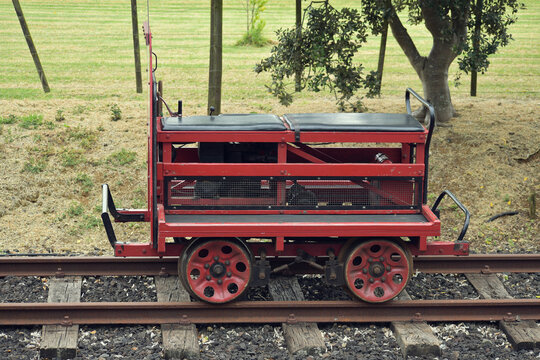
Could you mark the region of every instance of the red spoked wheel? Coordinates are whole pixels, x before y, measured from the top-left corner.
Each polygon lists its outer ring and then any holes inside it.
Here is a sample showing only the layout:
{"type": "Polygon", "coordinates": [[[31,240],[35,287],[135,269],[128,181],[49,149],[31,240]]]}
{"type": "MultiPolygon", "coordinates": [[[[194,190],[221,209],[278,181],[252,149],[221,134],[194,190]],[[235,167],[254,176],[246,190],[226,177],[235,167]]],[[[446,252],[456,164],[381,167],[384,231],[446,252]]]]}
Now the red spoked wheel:
{"type": "Polygon", "coordinates": [[[226,303],[237,299],[248,289],[251,276],[251,254],[245,244],[238,240],[210,240],[200,239],[191,243],[185,251],[179,260],[179,276],[184,286],[193,296],[210,303],[226,303]]]}
{"type": "Polygon", "coordinates": [[[345,254],[346,258],[344,266],[345,276],[347,286],[352,293],[362,300],[372,303],[381,303],[392,299],[398,295],[406,286],[412,270],[412,261],[410,253],[406,251],[394,241],[386,240],[370,240],[351,247],[353,249],[350,253],[345,254]]]}

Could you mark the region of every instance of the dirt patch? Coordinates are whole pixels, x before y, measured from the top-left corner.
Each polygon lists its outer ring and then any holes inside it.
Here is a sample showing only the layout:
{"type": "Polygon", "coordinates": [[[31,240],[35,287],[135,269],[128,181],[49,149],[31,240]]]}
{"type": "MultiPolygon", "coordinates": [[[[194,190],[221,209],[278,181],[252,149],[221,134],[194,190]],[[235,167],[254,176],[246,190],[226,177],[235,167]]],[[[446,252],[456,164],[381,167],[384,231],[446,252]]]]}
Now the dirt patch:
{"type": "MultiPolygon", "coordinates": [[[[0,161],[3,167],[0,176],[0,252],[8,252],[113,254],[100,221],[101,183],[109,184],[120,207],[142,208],[146,206],[146,105],[138,102],[112,102],[73,100],[0,102],[0,161]],[[114,104],[120,111],[120,119],[112,120],[117,114],[114,104]]],[[[539,192],[540,106],[537,100],[505,100],[458,98],[453,100],[460,115],[447,127],[439,127],[434,134],[430,155],[429,204],[444,189],[450,189],[471,210],[472,218],[467,238],[471,243],[471,250],[477,252],[533,252],[539,249],[540,222],[529,218],[529,196],[539,192]],[[492,222],[486,222],[491,216],[508,211],[517,211],[518,215],[501,217],[492,222]]],[[[287,109],[270,100],[266,109],[231,103],[223,106],[225,112],[269,112],[280,114],[291,112],[326,112],[334,110],[333,99],[323,99],[315,103],[299,103],[287,109]]],[[[463,216],[449,201],[442,204],[443,240],[454,240],[461,229],[463,216]]],[[[149,241],[149,230],[147,224],[132,223],[116,226],[117,237],[122,241],[149,241]]],[[[371,112],[404,112],[403,100],[394,96],[365,101],[371,112]]]]}

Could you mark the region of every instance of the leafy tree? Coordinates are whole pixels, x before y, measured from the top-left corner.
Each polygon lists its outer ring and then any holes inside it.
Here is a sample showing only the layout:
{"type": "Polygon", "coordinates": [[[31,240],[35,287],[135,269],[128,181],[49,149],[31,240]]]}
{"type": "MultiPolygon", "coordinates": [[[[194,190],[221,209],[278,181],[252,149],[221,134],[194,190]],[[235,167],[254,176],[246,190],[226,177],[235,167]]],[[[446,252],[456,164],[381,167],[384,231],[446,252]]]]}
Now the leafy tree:
{"type": "MultiPolygon", "coordinates": [[[[509,25],[515,22],[518,9],[523,6],[516,0],[477,0],[476,5],[470,0],[373,0],[363,2],[363,13],[374,34],[380,34],[385,19],[387,19],[395,38],[422,82],[425,97],[435,106],[437,122],[445,122],[451,119],[455,113],[452,103],[448,83],[448,69],[452,62],[458,57],[459,68],[463,71],[485,72],[489,65],[488,57],[501,47],[507,45],[512,38],[508,30],[509,25]],[[433,44],[430,53],[426,56],[421,55],[398,15],[399,12],[407,13],[409,23],[415,25],[423,22],[433,38],[433,44]]],[[[423,108],[417,115],[421,116],[426,113],[423,108]]]]}
{"type": "Polygon", "coordinates": [[[265,71],[270,72],[272,81],[267,87],[271,93],[277,97],[283,105],[289,105],[293,100],[293,93],[295,88],[289,80],[297,74],[301,74],[299,90],[307,88],[312,91],[317,92],[327,88],[335,95],[338,106],[342,110],[358,111],[362,109],[361,100],[354,95],[361,88],[368,88],[368,95],[372,95],[376,80],[374,73],[364,75],[362,65],[353,65],[353,58],[362,45],[366,42],[367,34],[367,27],[363,20],[360,12],[356,9],[344,8],[338,11],[326,2],[319,3],[316,8],[312,4],[305,9],[304,18],[300,36],[296,28],[277,30],[278,43],[271,51],[271,56],[261,61],[254,69],[258,73],[265,71]]]}

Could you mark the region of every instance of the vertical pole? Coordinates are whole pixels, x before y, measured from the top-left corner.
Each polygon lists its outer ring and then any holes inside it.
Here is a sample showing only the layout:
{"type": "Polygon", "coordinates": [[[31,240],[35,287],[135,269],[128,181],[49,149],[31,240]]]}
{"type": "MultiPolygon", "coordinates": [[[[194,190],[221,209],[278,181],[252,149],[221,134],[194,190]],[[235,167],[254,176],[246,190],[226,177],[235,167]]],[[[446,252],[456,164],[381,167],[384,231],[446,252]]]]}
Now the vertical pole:
{"type": "Polygon", "coordinates": [[[19,0],[12,0],[14,7],[20,23],[21,27],[27,43],[40,79],[44,92],[46,93],[51,92],[44,72],[36,49],[33,42],[31,35],[23,14],[22,9],[20,5],[19,0]]]}
{"type": "MultiPolygon", "coordinates": [[[[296,0],[296,33],[297,41],[299,41],[301,37],[302,15],[302,9],[301,0],[296,0]]],[[[303,70],[304,69],[298,68],[295,73],[295,91],[300,93],[301,89],[301,78],[303,70]]]]}
{"type": "MultiPolygon", "coordinates": [[[[475,16],[475,25],[473,41],[473,54],[477,54],[479,50],[480,33],[481,29],[481,23],[483,0],[477,0],[476,5],[474,10],[475,16]]],[[[477,92],[477,73],[476,69],[472,69],[471,74],[471,83],[470,96],[476,96],[477,92]]]]}
{"type": "Polygon", "coordinates": [[[246,0],[246,6],[245,4],[246,10],[246,34],[249,34],[250,28],[250,0],[246,0]]]}
{"type": "Polygon", "coordinates": [[[378,84],[377,87],[377,93],[380,95],[382,83],[383,69],[384,67],[385,53],[387,41],[388,27],[388,21],[389,20],[385,19],[383,27],[383,30],[381,34],[381,38],[379,56],[378,62],[377,75],[378,84]]]}
{"type": "Polygon", "coordinates": [[[137,93],[142,93],[142,85],[141,64],[140,53],[139,38],[138,27],[137,4],[137,0],[131,0],[132,25],[134,53],[135,65],[136,85],[136,89],[137,93]]]}
{"type": "Polygon", "coordinates": [[[157,115],[159,116],[163,116],[163,103],[160,98],[163,98],[163,83],[161,79],[159,82],[158,80],[158,88],[157,92],[159,97],[157,101],[157,115]]]}
{"type": "Polygon", "coordinates": [[[221,113],[221,95],[222,73],[222,26],[223,4],[223,0],[211,0],[211,23],[210,46],[209,82],[208,100],[207,113],[210,114],[210,107],[213,106],[215,110],[212,114],[217,115],[221,113]]]}

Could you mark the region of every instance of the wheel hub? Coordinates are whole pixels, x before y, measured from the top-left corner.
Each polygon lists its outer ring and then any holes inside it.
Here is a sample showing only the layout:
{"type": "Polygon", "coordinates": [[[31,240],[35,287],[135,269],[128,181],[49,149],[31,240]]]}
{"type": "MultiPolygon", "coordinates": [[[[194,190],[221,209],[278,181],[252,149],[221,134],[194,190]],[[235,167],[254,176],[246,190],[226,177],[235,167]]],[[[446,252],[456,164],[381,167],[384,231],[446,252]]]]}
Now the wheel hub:
{"type": "Polygon", "coordinates": [[[374,277],[380,277],[384,274],[385,270],[385,268],[384,264],[380,262],[377,262],[370,265],[369,270],[370,275],[374,277]]]}
{"type": "Polygon", "coordinates": [[[217,262],[210,267],[210,274],[215,278],[219,278],[224,276],[226,271],[226,268],[224,264],[217,262]]]}

